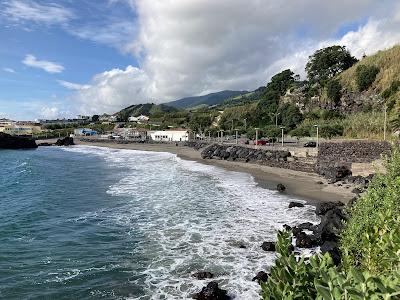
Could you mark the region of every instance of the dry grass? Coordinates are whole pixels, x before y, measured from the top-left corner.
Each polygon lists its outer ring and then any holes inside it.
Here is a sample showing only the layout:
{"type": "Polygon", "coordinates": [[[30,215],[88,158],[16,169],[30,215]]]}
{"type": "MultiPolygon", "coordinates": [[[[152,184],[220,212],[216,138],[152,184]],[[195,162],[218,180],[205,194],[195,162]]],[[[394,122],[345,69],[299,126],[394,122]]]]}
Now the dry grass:
{"type": "Polygon", "coordinates": [[[381,93],[390,86],[392,82],[396,80],[400,80],[400,44],[390,49],[377,52],[376,54],[367,57],[361,60],[351,68],[341,73],[338,77],[343,87],[350,91],[357,91],[356,78],[356,69],[358,65],[374,65],[380,69],[375,81],[372,85],[368,90],[368,92],[373,93],[381,93]]]}

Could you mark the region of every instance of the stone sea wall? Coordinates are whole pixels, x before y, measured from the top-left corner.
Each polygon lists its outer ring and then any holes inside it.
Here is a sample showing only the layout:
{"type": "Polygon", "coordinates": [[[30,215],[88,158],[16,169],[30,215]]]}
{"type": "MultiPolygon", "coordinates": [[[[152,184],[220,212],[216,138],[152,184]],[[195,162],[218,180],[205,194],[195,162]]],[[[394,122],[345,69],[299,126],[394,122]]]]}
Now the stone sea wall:
{"type": "Polygon", "coordinates": [[[238,161],[261,164],[267,166],[291,169],[299,171],[310,172],[314,172],[314,164],[307,163],[307,161],[297,157],[293,157],[289,151],[264,149],[253,149],[248,147],[227,145],[212,144],[202,150],[201,155],[203,159],[217,159],[231,161],[238,161]]]}
{"type": "Polygon", "coordinates": [[[318,163],[323,163],[334,162],[339,164],[364,163],[369,163],[375,160],[380,159],[382,154],[389,154],[391,150],[391,146],[388,142],[378,141],[343,141],[339,142],[325,142],[320,144],[317,160],[318,163]]]}

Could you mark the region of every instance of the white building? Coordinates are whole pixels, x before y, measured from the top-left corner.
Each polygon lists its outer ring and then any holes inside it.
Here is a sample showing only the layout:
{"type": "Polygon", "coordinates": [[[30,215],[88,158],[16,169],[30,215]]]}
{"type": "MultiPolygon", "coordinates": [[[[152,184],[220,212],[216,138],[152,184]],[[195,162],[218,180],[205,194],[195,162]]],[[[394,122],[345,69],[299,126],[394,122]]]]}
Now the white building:
{"type": "Polygon", "coordinates": [[[128,118],[128,121],[131,122],[148,122],[150,118],[149,117],[144,115],[141,115],[137,117],[132,116],[128,118]]]}
{"type": "Polygon", "coordinates": [[[188,141],[189,137],[189,132],[185,129],[170,129],[172,130],[155,131],[150,133],[151,139],[155,141],[164,142],[173,142],[188,141]]]}

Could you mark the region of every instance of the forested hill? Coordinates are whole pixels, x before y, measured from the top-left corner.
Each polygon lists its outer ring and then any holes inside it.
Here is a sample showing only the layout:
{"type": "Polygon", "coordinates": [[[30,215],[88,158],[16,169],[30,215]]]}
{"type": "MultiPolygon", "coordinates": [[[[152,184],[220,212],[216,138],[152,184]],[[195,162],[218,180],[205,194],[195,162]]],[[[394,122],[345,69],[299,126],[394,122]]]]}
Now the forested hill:
{"type": "Polygon", "coordinates": [[[223,103],[227,99],[240,95],[248,93],[247,91],[237,91],[225,90],[223,91],[209,94],[201,96],[196,96],[184,98],[170,102],[166,103],[166,105],[181,109],[185,109],[194,108],[203,105],[211,106],[223,103]]]}
{"type": "Polygon", "coordinates": [[[178,111],[176,108],[162,104],[157,105],[152,103],[145,103],[147,104],[142,104],[132,105],[122,110],[116,114],[119,118],[121,120],[125,121],[131,116],[137,116],[141,115],[152,116],[156,114],[162,113],[166,113],[178,111]]]}

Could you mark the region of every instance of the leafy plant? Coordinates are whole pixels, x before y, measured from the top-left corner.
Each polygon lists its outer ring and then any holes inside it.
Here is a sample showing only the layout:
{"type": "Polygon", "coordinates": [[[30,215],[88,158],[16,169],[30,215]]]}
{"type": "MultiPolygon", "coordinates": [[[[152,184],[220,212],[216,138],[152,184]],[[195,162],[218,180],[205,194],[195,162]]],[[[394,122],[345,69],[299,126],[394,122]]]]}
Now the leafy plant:
{"type": "Polygon", "coordinates": [[[360,92],[368,89],[372,84],[375,80],[378,73],[379,73],[379,68],[376,67],[376,66],[360,65],[356,67],[356,82],[360,92]]]}
{"type": "Polygon", "coordinates": [[[326,87],[327,91],[327,94],[328,98],[334,102],[336,104],[338,104],[340,100],[341,96],[341,91],[342,87],[340,82],[337,80],[329,80],[326,87]]]}
{"type": "Polygon", "coordinates": [[[400,164],[400,153],[397,149],[393,151],[391,158],[386,160],[385,164],[386,168],[386,174],[377,174],[369,186],[367,194],[356,202],[349,212],[350,217],[344,230],[341,235],[343,258],[344,265],[348,268],[356,266],[375,274],[390,274],[394,272],[398,272],[400,264],[400,164]]]}

